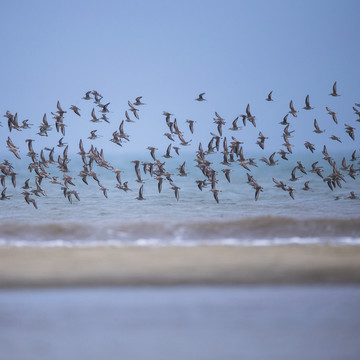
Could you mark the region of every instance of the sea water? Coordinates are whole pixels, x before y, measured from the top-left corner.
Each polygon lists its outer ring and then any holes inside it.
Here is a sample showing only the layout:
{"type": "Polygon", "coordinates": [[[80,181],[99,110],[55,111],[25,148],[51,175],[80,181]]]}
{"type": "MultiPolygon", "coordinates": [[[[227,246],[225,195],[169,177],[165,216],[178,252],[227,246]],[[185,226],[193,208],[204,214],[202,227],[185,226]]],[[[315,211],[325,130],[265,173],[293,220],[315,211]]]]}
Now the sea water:
{"type": "MultiPolygon", "coordinates": [[[[86,185],[78,175],[82,168],[81,158],[76,153],[70,156],[69,170],[75,186],[69,185],[70,190],[74,189],[79,193],[80,202],[73,197],[71,204],[64,195],[60,185],[51,183],[46,178],[40,183],[47,196],[31,196],[36,199],[38,209],[26,203],[22,194],[24,181],[30,177],[30,186],[34,187],[34,173],[28,172],[29,159],[13,160],[14,170],[17,174],[17,183],[14,189],[9,177],[6,178],[8,200],[0,201],[0,246],[96,246],[100,245],[117,246],[129,245],[140,246],[159,246],[174,245],[181,246],[212,245],[253,246],[320,243],[360,245],[360,199],[349,199],[351,190],[360,195],[359,178],[353,179],[344,172],[346,182],[332,191],[324,180],[310,171],[312,162],[319,161],[318,165],[323,167],[325,177],[332,172],[332,168],[319,154],[303,153],[287,161],[280,159],[278,166],[268,166],[259,160],[262,154],[258,155],[256,161],[258,166],[245,170],[236,162],[231,164],[230,184],[221,171],[222,154],[213,154],[206,157],[217,172],[219,204],[214,199],[210,184],[200,191],[195,181],[206,179],[194,161],[196,152],[185,152],[166,161],[165,170],[171,173],[172,182],[180,188],[178,201],[169,182],[164,179],[161,193],[158,192],[157,180],[140,166],[143,183],[137,183],[133,161],[152,162],[149,153],[124,153],[120,155],[103,155],[114,168],[121,170],[121,182],[128,181],[129,192],[116,188],[117,180],[113,171],[94,165],[93,169],[98,175],[99,181],[107,189],[108,199],[104,195],[97,182],[88,176],[86,185]],[[291,171],[300,159],[307,170],[307,175],[297,171],[296,175],[301,177],[296,181],[290,181],[291,171]],[[247,172],[264,188],[255,202],[255,191],[247,182],[247,172]],[[288,193],[274,186],[273,178],[280,180],[294,188],[294,200],[288,193]],[[180,176],[177,167],[185,161],[186,176],[180,176]],[[136,200],[141,184],[145,201],[136,200]],[[305,181],[309,181],[310,191],[302,190],[305,181]]],[[[54,163],[46,170],[53,176],[58,176],[62,181],[62,174],[54,163]]],[[[350,152],[333,156],[339,165],[345,156],[349,164],[350,152]]],[[[160,150],[157,157],[162,160],[160,150]]]]}

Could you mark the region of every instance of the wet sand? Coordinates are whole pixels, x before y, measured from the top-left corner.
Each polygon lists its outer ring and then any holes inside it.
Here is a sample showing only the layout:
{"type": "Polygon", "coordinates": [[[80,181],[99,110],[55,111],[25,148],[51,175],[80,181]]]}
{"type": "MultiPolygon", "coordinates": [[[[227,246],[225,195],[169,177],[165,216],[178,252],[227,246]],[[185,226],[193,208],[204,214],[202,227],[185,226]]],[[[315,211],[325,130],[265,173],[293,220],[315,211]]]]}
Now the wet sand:
{"type": "Polygon", "coordinates": [[[252,284],[360,284],[360,247],[347,246],[343,247],[308,245],[302,246],[292,245],[290,246],[255,247],[206,246],[190,247],[129,247],[111,248],[107,247],[81,248],[0,248],[0,288],[95,286],[155,286],[178,285],[229,285],[252,284]]]}
{"type": "Polygon", "coordinates": [[[185,359],[208,360],[268,359],[279,360],[337,360],[341,359],[358,360],[360,352],[359,334],[360,330],[360,285],[296,285],[284,286],[147,287],[32,289],[0,289],[0,342],[2,359],[51,360],[105,359],[158,360],[181,360],[185,359]]]}

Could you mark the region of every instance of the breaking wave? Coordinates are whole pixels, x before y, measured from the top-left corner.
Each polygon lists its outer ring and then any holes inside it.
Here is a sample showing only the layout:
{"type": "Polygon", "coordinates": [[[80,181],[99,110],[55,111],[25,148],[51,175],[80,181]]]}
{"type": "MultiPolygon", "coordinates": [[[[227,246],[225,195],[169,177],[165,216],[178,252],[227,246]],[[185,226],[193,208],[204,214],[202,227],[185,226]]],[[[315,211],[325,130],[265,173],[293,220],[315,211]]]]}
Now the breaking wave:
{"type": "Polygon", "coordinates": [[[154,246],[176,245],[180,246],[213,245],[238,245],[255,246],[318,243],[360,244],[360,218],[347,219],[329,218],[307,219],[298,219],[287,217],[264,216],[235,220],[230,220],[172,221],[130,221],[126,222],[118,221],[94,222],[40,222],[8,221],[0,223],[0,246],[119,246],[123,245],[154,246]]]}

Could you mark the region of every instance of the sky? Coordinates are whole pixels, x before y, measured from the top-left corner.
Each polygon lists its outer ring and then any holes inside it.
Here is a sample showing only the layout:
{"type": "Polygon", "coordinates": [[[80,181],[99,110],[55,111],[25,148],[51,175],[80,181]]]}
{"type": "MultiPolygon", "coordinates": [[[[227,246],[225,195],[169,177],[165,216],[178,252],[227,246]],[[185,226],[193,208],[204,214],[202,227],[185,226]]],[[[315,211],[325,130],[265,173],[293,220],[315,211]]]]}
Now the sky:
{"type": "Polygon", "coordinates": [[[213,121],[215,110],[226,120],[226,127],[250,105],[252,114],[256,116],[257,128],[252,128],[249,124],[241,131],[227,134],[245,142],[244,146],[249,151],[261,151],[256,143],[259,130],[268,138],[264,151],[267,155],[279,149],[283,141],[281,137],[283,127],[278,124],[289,110],[290,99],[300,113],[296,119],[289,116],[297,149],[304,151],[304,140],[313,142],[319,150],[325,144],[334,151],[359,149],[359,142],[351,140],[344,130],[344,123],[360,127],[352,107],[355,103],[360,103],[360,84],[358,30],[359,1],[164,1],[25,1],[3,0],[0,4],[1,21],[0,26],[0,113],[17,112],[20,120],[28,119],[34,125],[33,129],[9,133],[6,124],[6,119],[1,116],[0,141],[0,153],[7,153],[6,140],[9,135],[21,151],[26,151],[24,138],[33,137],[35,150],[41,147],[55,145],[61,136],[53,130],[47,139],[35,134],[45,112],[51,120],[51,112],[55,112],[57,100],[67,111],[64,121],[67,126],[65,141],[70,145],[70,152],[77,152],[78,139],[83,138],[87,148],[92,144],[104,149],[105,153],[147,152],[147,146],[155,146],[165,152],[169,142],[163,134],[168,131],[162,111],[173,113],[187,141],[192,139],[192,145],[184,150],[195,151],[200,141],[206,145],[217,128],[213,121]],[[125,123],[125,132],[130,135],[130,141],[121,148],[109,141],[113,131],[117,130],[130,101],[134,101],[139,95],[146,104],[139,111],[139,120],[132,124],[125,123]],[[104,102],[110,102],[110,123],[92,124],[90,114],[95,104],[82,99],[86,91],[95,89],[104,96],[104,102]],[[326,105],[338,113],[339,125],[335,125],[325,110],[326,105]],[[326,132],[318,135],[312,132],[314,117],[326,132]],[[194,136],[189,132],[185,119],[196,120],[194,136]],[[93,142],[86,139],[95,128],[102,137],[93,142]],[[314,110],[306,111],[302,109],[307,93],[314,110]],[[81,119],[67,109],[71,105],[77,105],[81,110],[81,119]],[[329,95],[336,80],[340,97],[333,98],[329,95]],[[337,135],[343,140],[342,144],[329,140],[329,135],[337,135]],[[207,101],[198,102],[194,99],[203,91],[207,101]],[[270,103],[264,100],[272,89],[274,101],[270,103]]]}

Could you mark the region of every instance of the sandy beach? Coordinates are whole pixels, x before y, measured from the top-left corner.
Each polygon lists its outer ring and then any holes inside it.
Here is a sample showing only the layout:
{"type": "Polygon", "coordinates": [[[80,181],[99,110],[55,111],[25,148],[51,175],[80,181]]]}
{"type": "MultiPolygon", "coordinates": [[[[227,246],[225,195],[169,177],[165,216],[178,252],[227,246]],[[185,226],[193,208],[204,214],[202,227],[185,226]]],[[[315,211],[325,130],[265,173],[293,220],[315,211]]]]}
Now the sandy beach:
{"type": "Polygon", "coordinates": [[[206,246],[190,247],[127,247],[111,248],[107,247],[85,248],[0,248],[0,288],[41,287],[108,286],[219,285],[264,284],[360,284],[360,247],[307,246],[295,246],[254,247],[206,246]]]}

